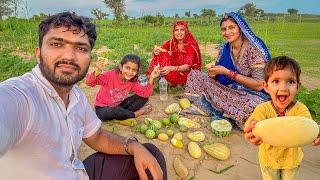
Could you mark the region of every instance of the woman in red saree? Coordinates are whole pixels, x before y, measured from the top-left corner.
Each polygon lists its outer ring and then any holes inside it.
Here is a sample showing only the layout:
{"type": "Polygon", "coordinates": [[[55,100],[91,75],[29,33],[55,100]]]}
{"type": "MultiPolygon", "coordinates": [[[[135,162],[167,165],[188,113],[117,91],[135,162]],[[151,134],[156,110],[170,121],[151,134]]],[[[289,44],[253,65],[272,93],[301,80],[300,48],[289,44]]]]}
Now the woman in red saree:
{"type": "Polygon", "coordinates": [[[155,66],[159,64],[160,66],[161,73],[169,83],[172,86],[185,85],[189,72],[194,69],[201,71],[202,62],[201,55],[198,43],[189,30],[187,22],[183,21],[176,21],[173,26],[173,38],[167,41],[160,47],[155,47],[153,52],[154,56],[148,68],[147,72],[148,76],[151,73],[155,66]]]}

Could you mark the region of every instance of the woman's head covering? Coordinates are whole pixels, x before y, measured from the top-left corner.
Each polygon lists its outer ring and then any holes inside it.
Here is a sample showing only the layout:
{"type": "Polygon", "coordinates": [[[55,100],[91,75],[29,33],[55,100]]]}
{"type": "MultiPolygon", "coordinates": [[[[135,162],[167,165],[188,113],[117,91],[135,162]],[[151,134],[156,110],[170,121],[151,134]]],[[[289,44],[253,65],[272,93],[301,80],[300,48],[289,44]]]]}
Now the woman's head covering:
{"type": "Polygon", "coordinates": [[[196,40],[190,31],[188,27],[188,23],[185,21],[175,21],[173,25],[173,36],[171,40],[171,50],[176,51],[178,46],[176,45],[178,44],[177,40],[174,35],[175,28],[180,25],[184,26],[185,28],[185,35],[184,40],[183,40],[185,45],[191,45],[191,46],[195,51],[197,54],[198,59],[196,63],[195,61],[193,67],[190,68],[195,69],[201,70],[201,67],[202,59],[199,46],[196,40]]]}
{"type": "Polygon", "coordinates": [[[185,33],[184,42],[185,44],[189,43],[195,45],[199,46],[198,45],[198,44],[196,40],[190,31],[188,27],[188,23],[185,21],[176,21],[173,25],[173,39],[172,37],[173,41],[175,41],[177,44],[177,40],[175,39],[174,32],[176,27],[179,26],[184,26],[185,28],[185,33]]]}
{"type": "Polygon", "coordinates": [[[231,12],[226,14],[221,18],[220,25],[226,18],[230,17],[234,19],[238,25],[243,34],[248,40],[253,45],[258,49],[265,58],[267,61],[271,59],[271,56],[264,42],[257,36],[255,34],[251,29],[247,23],[243,18],[243,17],[239,15],[240,14],[233,12],[231,12]]]}
{"type": "MultiPolygon", "coordinates": [[[[271,58],[270,54],[266,46],[262,40],[253,33],[253,32],[246,22],[239,14],[233,12],[226,14],[222,19],[220,23],[221,24],[225,19],[230,18],[234,19],[238,25],[243,34],[254,47],[263,55],[264,59],[267,63],[271,58]]],[[[223,66],[228,69],[239,73],[237,68],[234,64],[233,59],[231,56],[230,43],[225,43],[222,47],[218,58],[216,62],[217,65],[219,65],[223,66]]],[[[244,87],[243,85],[225,75],[220,74],[216,76],[216,78],[221,84],[231,86],[238,89],[244,87]]]]}

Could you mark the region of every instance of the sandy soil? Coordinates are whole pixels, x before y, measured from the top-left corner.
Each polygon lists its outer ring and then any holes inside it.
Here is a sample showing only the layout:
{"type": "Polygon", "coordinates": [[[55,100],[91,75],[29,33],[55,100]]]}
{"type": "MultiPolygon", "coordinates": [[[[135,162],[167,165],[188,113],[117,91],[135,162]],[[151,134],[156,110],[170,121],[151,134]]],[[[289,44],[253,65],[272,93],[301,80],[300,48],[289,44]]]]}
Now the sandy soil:
{"type": "MultiPolygon", "coordinates": [[[[201,158],[197,159],[192,158],[187,151],[187,146],[182,149],[177,149],[172,146],[169,141],[165,142],[162,142],[156,139],[151,140],[147,139],[133,128],[109,122],[107,123],[103,123],[103,129],[111,130],[114,129],[115,133],[123,136],[132,135],[136,136],[140,142],[147,142],[155,144],[163,153],[166,159],[168,174],[169,179],[179,179],[173,168],[173,161],[174,157],[178,156],[188,168],[189,172],[189,178],[194,176],[194,179],[204,180],[217,178],[223,180],[252,180],[261,179],[260,170],[258,164],[258,160],[257,155],[258,151],[258,147],[252,145],[245,140],[243,136],[243,133],[238,130],[233,130],[231,135],[229,137],[221,138],[215,136],[211,133],[209,124],[210,120],[208,117],[194,116],[201,125],[201,130],[205,132],[206,136],[206,140],[225,143],[231,150],[231,155],[229,159],[225,161],[220,161],[213,158],[203,151],[201,158]],[[234,167],[221,174],[216,174],[208,170],[209,169],[218,170],[230,165],[235,165],[234,167]]],[[[313,180],[320,179],[320,174],[319,170],[320,166],[320,147],[308,147],[304,147],[305,157],[301,165],[300,179],[307,180],[313,180]]],[[[155,95],[150,98],[149,102],[154,106],[152,112],[137,118],[139,124],[142,124],[145,118],[148,117],[155,119],[160,119],[167,116],[164,112],[164,108],[171,103],[174,102],[173,95],[170,95],[168,101],[159,101],[159,95],[155,95]]],[[[83,84],[81,86],[87,95],[90,102],[94,102],[94,96],[98,88],[90,89],[83,84]]],[[[82,160],[94,151],[84,144],[82,144],[79,154],[82,160]]],[[[186,136],[187,132],[183,132],[183,141],[186,146],[189,140],[186,136]]],[[[172,129],[176,132],[180,131],[177,129],[172,129]]]]}
{"type": "MultiPolygon", "coordinates": [[[[190,156],[187,150],[187,145],[189,140],[186,136],[187,132],[183,132],[183,141],[185,145],[184,149],[177,149],[172,146],[169,141],[165,142],[162,142],[156,139],[150,140],[138,132],[133,128],[110,122],[104,122],[102,128],[123,136],[134,135],[143,143],[147,142],[155,144],[163,153],[166,159],[168,174],[168,179],[179,179],[173,168],[173,160],[176,156],[180,158],[187,167],[189,171],[189,178],[194,176],[194,179],[205,180],[209,179],[234,180],[252,180],[261,179],[257,156],[258,152],[258,148],[245,140],[241,131],[234,129],[229,137],[221,138],[214,136],[211,132],[209,124],[211,120],[207,117],[199,116],[191,116],[201,123],[201,130],[206,133],[206,141],[220,142],[225,143],[231,150],[231,155],[229,159],[225,161],[219,161],[210,156],[203,151],[201,158],[195,159],[190,156]],[[219,170],[230,165],[236,165],[222,174],[215,174],[207,169],[219,170]]],[[[313,180],[320,179],[320,174],[319,170],[320,166],[320,147],[314,147],[308,146],[304,148],[305,156],[301,166],[300,175],[300,179],[307,180],[313,180]]],[[[153,105],[153,110],[149,113],[138,118],[137,117],[138,124],[142,124],[145,118],[160,119],[167,116],[164,112],[165,107],[175,101],[172,94],[169,97],[168,101],[160,101],[157,94],[150,97],[149,103],[153,105]]],[[[214,59],[216,59],[218,52],[218,46],[215,44],[208,44],[204,45],[200,45],[201,51],[205,54],[210,56],[214,59]]],[[[315,78],[304,76],[301,77],[303,84],[309,89],[313,89],[320,86],[320,82],[315,78]]],[[[95,95],[99,87],[90,88],[81,82],[80,86],[86,94],[90,102],[93,104],[95,95]]],[[[81,161],[87,157],[95,151],[84,144],[82,144],[79,152],[81,161]]],[[[94,52],[99,56],[103,56],[104,53],[110,50],[106,47],[102,47],[94,52]]],[[[173,128],[176,133],[180,131],[177,129],[173,128]]]]}

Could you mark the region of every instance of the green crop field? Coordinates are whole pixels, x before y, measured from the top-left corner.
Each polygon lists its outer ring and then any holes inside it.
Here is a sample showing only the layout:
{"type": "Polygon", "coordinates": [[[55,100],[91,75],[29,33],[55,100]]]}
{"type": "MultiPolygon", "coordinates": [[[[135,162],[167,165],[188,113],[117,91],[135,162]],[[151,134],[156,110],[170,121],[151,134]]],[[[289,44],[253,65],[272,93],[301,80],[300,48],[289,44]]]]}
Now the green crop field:
{"type": "MultiPolygon", "coordinates": [[[[295,59],[300,63],[302,70],[302,74],[307,77],[320,79],[320,22],[286,22],[282,21],[270,22],[262,21],[264,22],[254,22],[250,23],[251,27],[261,39],[263,39],[269,48],[272,56],[285,55],[289,56],[295,59]]],[[[97,21],[98,38],[95,49],[105,46],[112,50],[105,52],[102,56],[116,62],[120,60],[123,55],[130,53],[134,53],[140,55],[143,60],[143,69],[145,69],[151,56],[151,51],[155,45],[160,45],[172,36],[172,31],[170,26],[133,25],[128,25],[117,27],[112,26],[109,20],[97,21]]],[[[35,65],[34,50],[38,46],[37,31],[39,21],[30,20],[12,19],[0,20],[0,82],[13,76],[20,75],[29,70],[35,65]],[[22,58],[21,54],[30,57],[26,60],[22,58]]],[[[210,44],[220,44],[224,42],[221,36],[218,22],[211,25],[191,25],[190,28],[196,38],[201,45],[210,44]]],[[[302,101],[307,103],[313,114],[316,114],[317,118],[320,117],[320,99],[316,100],[315,95],[320,96],[320,88],[310,91],[303,89],[300,97],[302,101]]],[[[211,57],[202,53],[204,64],[211,61],[211,57]]],[[[95,61],[97,56],[93,56],[95,61]]]]}

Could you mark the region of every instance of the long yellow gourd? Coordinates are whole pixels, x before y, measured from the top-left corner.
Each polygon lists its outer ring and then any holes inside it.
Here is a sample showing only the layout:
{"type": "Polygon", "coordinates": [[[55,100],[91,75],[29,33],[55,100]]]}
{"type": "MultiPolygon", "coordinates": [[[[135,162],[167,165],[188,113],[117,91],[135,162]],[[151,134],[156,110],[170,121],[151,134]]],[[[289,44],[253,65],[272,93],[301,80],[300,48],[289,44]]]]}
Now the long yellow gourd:
{"type": "Polygon", "coordinates": [[[261,121],[258,122],[253,130],[253,134],[262,138],[262,141],[273,146],[284,147],[290,148],[291,147],[299,147],[307,145],[312,143],[312,141],[316,139],[319,133],[319,127],[317,123],[313,120],[305,117],[293,116],[286,116],[282,117],[272,118],[261,121]]]}

